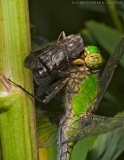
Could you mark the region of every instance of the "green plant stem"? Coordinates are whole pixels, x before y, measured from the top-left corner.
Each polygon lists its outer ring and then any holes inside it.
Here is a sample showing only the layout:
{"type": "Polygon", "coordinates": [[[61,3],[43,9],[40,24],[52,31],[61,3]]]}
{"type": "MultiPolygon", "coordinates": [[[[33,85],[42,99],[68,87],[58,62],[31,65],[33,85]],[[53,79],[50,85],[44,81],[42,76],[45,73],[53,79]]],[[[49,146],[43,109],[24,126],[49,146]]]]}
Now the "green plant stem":
{"type": "Polygon", "coordinates": [[[34,103],[32,99],[25,93],[17,87],[12,84],[5,79],[9,78],[13,81],[25,87],[30,92],[32,92],[32,78],[31,74],[28,69],[24,69],[23,63],[25,58],[30,52],[30,34],[29,25],[28,4],[28,0],[14,0],[10,1],[6,0],[1,0],[0,3],[0,136],[2,151],[2,156],[4,160],[37,160],[37,154],[35,126],[35,120],[34,103]]]}
{"type": "Polygon", "coordinates": [[[124,30],[123,29],[120,21],[117,13],[116,6],[115,4],[109,4],[111,3],[109,2],[113,0],[107,0],[105,1],[108,2],[107,6],[109,10],[111,16],[113,20],[115,26],[118,30],[119,31],[122,33],[124,33],[124,30]]]}

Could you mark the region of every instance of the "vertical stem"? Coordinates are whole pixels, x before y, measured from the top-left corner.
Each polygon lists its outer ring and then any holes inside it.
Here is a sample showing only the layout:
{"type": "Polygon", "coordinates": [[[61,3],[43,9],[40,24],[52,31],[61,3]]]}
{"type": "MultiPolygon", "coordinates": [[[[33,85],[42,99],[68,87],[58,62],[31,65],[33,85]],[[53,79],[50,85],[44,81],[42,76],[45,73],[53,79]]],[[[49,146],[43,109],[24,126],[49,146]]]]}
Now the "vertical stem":
{"type": "Polygon", "coordinates": [[[30,53],[30,40],[29,23],[28,4],[28,0],[10,0],[12,1],[4,0],[0,0],[0,135],[2,150],[2,155],[4,160],[37,160],[37,152],[36,141],[35,124],[34,103],[32,99],[28,95],[22,91],[17,87],[7,81],[6,78],[10,78],[13,81],[25,87],[30,92],[32,92],[32,80],[31,73],[29,73],[28,69],[25,69],[23,65],[24,58],[30,53]]]}

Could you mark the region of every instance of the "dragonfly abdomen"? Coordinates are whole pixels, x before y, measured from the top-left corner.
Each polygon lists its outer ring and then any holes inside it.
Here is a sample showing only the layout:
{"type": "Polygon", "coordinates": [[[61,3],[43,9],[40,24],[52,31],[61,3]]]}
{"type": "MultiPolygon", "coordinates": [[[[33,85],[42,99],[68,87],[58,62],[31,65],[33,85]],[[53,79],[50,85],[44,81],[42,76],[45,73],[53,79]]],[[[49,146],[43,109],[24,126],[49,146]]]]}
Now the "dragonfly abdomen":
{"type": "Polygon", "coordinates": [[[90,70],[84,66],[81,66],[83,67],[76,68],[70,71],[70,77],[68,81],[66,90],[65,101],[66,114],[63,118],[60,123],[61,124],[60,127],[61,133],[63,133],[62,137],[60,139],[60,145],[59,147],[63,149],[61,149],[60,158],[57,160],[70,160],[70,156],[75,142],[71,140],[74,139],[78,139],[79,134],[78,130],[80,130],[81,126],[80,120],[82,115],[87,115],[90,109],[92,110],[92,105],[94,101],[95,101],[97,96],[98,84],[97,79],[95,74],[91,74],[90,70]]]}
{"type": "Polygon", "coordinates": [[[58,160],[70,160],[72,151],[75,144],[75,142],[71,142],[67,144],[68,143],[66,143],[61,146],[61,150],[59,155],[58,160]]]}

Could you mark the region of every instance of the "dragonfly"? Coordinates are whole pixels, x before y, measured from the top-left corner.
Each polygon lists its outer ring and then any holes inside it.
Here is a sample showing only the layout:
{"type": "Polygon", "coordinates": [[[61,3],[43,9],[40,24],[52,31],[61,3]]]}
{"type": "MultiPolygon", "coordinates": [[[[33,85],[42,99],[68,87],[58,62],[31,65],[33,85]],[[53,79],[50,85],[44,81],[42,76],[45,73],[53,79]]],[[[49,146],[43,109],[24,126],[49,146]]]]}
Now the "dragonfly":
{"type": "MultiPolygon", "coordinates": [[[[54,113],[46,111],[42,111],[37,114],[37,123],[38,141],[38,145],[40,148],[49,147],[53,145],[57,140],[58,146],[58,160],[70,160],[71,155],[74,146],[77,141],[84,138],[91,136],[98,135],[123,127],[124,123],[124,118],[116,117],[111,117],[97,116],[94,112],[98,107],[101,100],[109,84],[115,69],[119,62],[121,57],[124,53],[124,36],[117,46],[115,51],[110,58],[101,76],[99,77],[100,66],[103,64],[103,59],[101,54],[99,50],[96,46],[91,46],[83,47],[83,51],[78,56],[78,57],[64,63],[64,65],[60,65],[63,60],[59,60],[59,71],[53,67],[51,71],[49,71],[49,67],[41,73],[41,77],[36,77],[39,81],[39,91],[41,95],[40,89],[42,89],[44,93],[50,90],[50,94],[46,97],[44,102],[48,102],[65,86],[65,89],[64,104],[63,104],[65,112],[63,113],[54,113]],[[62,68],[65,64],[67,68],[62,68]]],[[[43,66],[41,68],[45,67],[43,63],[43,59],[36,56],[35,57],[38,63],[43,66]]],[[[42,102],[36,95],[34,98],[42,102]]],[[[67,61],[67,56],[63,58],[67,61]]],[[[30,67],[32,71],[35,69],[30,67]]],[[[34,62],[33,59],[29,62],[34,62]]],[[[47,56],[50,55],[46,53],[47,56]]]]}
{"type": "Polygon", "coordinates": [[[86,138],[90,136],[94,136],[109,132],[113,130],[118,129],[124,126],[124,117],[108,117],[96,115],[94,112],[98,107],[100,102],[103,97],[113,75],[114,71],[120,60],[122,55],[124,54],[124,37],[123,37],[116,48],[115,52],[111,56],[101,76],[99,78],[99,67],[103,62],[103,60],[100,51],[94,46],[90,46],[85,48],[83,55],[79,58],[71,62],[75,65],[70,69],[69,68],[68,73],[64,80],[63,84],[66,86],[65,89],[64,104],[63,104],[65,111],[64,115],[59,114],[45,113],[41,112],[37,118],[38,142],[39,147],[48,147],[52,145],[57,141],[58,145],[58,160],[70,160],[71,155],[74,146],[77,141],[86,138]],[[85,64],[84,61],[84,56],[85,58],[85,64]],[[57,138],[58,135],[58,140],[57,138]]]}

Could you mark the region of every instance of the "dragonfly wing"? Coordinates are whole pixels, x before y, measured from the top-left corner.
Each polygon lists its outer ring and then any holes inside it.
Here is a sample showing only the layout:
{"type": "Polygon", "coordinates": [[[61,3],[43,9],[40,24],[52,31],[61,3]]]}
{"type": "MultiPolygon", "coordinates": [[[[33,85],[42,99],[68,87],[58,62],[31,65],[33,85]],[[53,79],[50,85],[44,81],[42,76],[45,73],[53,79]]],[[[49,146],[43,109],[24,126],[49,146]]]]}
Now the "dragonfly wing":
{"type": "Polygon", "coordinates": [[[119,43],[114,52],[111,56],[105,68],[101,77],[100,76],[99,84],[100,90],[98,95],[97,100],[94,106],[95,106],[94,109],[95,111],[99,105],[100,102],[103,97],[106,90],[107,89],[111,79],[113,75],[115,69],[119,62],[121,58],[124,53],[124,38],[123,36],[119,43]]]}
{"type": "Polygon", "coordinates": [[[76,141],[81,139],[86,138],[90,136],[95,136],[112,131],[113,130],[121,128],[124,126],[124,118],[122,117],[108,117],[98,116],[94,114],[89,115],[91,116],[81,118],[77,121],[68,126],[64,126],[63,129],[65,135],[62,143],[68,143],[66,142],[76,141]]]}
{"type": "Polygon", "coordinates": [[[42,114],[43,111],[41,111],[41,113],[36,114],[36,123],[37,127],[38,139],[38,147],[40,148],[44,148],[49,147],[55,144],[57,140],[58,129],[56,128],[58,128],[59,116],[57,115],[52,114],[54,113],[48,114],[45,112],[45,114],[42,114]],[[45,115],[46,113],[47,115],[47,116],[45,115]]]}

